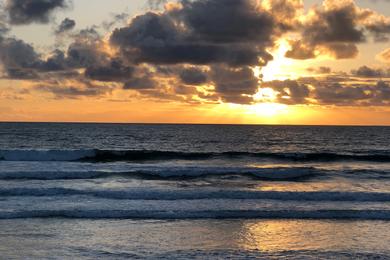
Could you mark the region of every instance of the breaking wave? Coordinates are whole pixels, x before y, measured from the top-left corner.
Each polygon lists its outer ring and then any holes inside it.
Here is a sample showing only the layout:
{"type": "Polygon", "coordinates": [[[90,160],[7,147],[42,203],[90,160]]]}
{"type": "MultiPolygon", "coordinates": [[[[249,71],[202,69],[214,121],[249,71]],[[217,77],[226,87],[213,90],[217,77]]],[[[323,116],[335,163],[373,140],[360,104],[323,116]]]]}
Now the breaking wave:
{"type": "Polygon", "coordinates": [[[164,179],[171,178],[192,178],[212,176],[241,175],[264,180],[289,181],[326,174],[326,171],[317,169],[313,167],[260,168],[250,167],[193,167],[189,166],[185,167],[145,167],[133,167],[133,169],[124,172],[106,171],[78,171],[74,172],[68,171],[50,171],[2,172],[0,170],[0,180],[17,180],[21,179],[32,180],[52,180],[91,179],[112,177],[164,179]]]}
{"type": "Polygon", "coordinates": [[[250,210],[246,211],[236,210],[218,210],[196,211],[183,211],[179,210],[169,211],[158,211],[152,210],[148,211],[136,210],[79,210],[45,210],[8,212],[4,211],[0,212],[0,219],[40,218],[57,218],[100,219],[232,219],[236,218],[245,219],[329,219],[347,219],[370,220],[390,220],[390,210],[319,210],[315,211],[293,210],[250,210]]]}
{"type": "Polygon", "coordinates": [[[223,199],[232,199],[243,200],[247,199],[258,200],[300,201],[337,201],[360,202],[390,202],[390,193],[356,192],[294,192],[239,190],[206,190],[208,189],[196,190],[187,189],[170,191],[166,190],[150,189],[143,188],[139,189],[113,190],[89,189],[83,190],[67,188],[1,188],[0,193],[2,197],[13,196],[78,196],[92,196],[102,198],[124,200],[166,200],[170,201],[179,200],[223,199]]]}
{"type": "Polygon", "coordinates": [[[172,160],[176,159],[187,160],[203,160],[215,158],[240,158],[245,157],[295,161],[341,161],[345,160],[360,161],[385,162],[390,162],[390,153],[382,152],[350,153],[328,153],[324,152],[312,153],[300,153],[256,152],[190,152],[168,151],[134,150],[109,150],[87,149],[80,149],[78,150],[0,150],[0,159],[4,161],[78,161],[99,162],[122,161],[136,161],[159,160],[172,160]]]}

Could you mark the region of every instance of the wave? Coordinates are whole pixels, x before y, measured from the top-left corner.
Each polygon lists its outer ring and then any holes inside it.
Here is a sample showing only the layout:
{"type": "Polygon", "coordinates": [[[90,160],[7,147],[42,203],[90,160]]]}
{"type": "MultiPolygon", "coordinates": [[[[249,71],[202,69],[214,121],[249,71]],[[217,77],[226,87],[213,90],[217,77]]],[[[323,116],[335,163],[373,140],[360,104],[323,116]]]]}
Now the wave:
{"type": "Polygon", "coordinates": [[[326,174],[326,171],[318,170],[313,167],[284,167],[266,168],[244,167],[165,167],[145,167],[135,167],[131,170],[123,172],[103,171],[83,171],[75,172],[57,171],[51,172],[45,171],[33,172],[0,172],[0,180],[17,180],[21,179],[32,180],[60,180],[83,179],[91,179],[113,177],[140,178],[166,179],[173,178],[194,178],[212,176],[241,175],[263,180],[290,181],[326,174]]]}
{"type": "Polygon", "coordinates": [[[91,149],[81,149],[79,150],[0,150],[0,160],[7,161],[76,161],[80,160],[84,158],[91,158],[97,155],[96,154],[97,150],[91,149]]]}
{"type": "Polygon", "coordinates": [[[347,219],[370,220],[390,220],[390,210],[319,210],[315,211],[293,210],[249,210],[245,211],[241,210],[218,210],[196,211],[183,211],[179,210],[169,211],[157,211],[151,210],[147,211],[135,210],[87,210],[78,209],[74,210],[47,210],[25,211],[0,211],[0,219],[53,218],[67,218],[90,219],[239,219],[326,219],[347,219]]]}
{"type": "Polygon", "coordinates": [[[298,153],[260,152],[190,152],[168,151],[136,150],[110,150],[88,149],[82,149],[78,150],[0,150],[0,159],[4,161],[74,161],[97,162],[132,161],[165,160],[172,160],[176,159],[187,160],[203,160],[217,158],[240,158],[244,157],[259,158],[282,160],[307,162],[316,161],[341,161],[346,160],[361,161],[384,162],[390,162],[390,153],[383,152],[353,153],[327,153],[323,152],[313,153],[306,152],[298,153]]]}
{"type": "Polygon", "coordinates": [[[0,196],[4,197],[11,196],[35,196],[39,197],[46,196],[92,196],[102,198],[124,200],[165,200],[169,201],[180,200],[224,199],[230,199],[243,200],[247,199],[262,200],[297,201],[334,201],[357,202],[390,202],[390,193],[358,192],[290,192],[273,191],[229,190],[212,190],[208,189],[198,190],[190,190],[192,189],[170,191],[166,190],[150,189],[108,190],[101,190],[95,189],[87,190],[83,190],[67,188],[0,188],[0,196]]]}

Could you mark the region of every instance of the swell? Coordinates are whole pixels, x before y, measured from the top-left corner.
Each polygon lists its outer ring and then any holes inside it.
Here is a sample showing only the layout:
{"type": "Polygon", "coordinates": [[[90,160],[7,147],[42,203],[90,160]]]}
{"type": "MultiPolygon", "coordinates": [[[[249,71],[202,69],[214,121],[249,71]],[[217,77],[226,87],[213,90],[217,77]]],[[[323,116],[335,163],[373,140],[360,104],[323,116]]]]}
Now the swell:
{"type": "Polygon", "coordinates": [[[290,192],[271,191],[219,190],[190,190],[192,189],[168,191],[170,190],[146,189],[108,190],[83,190],[67,188],[0,188],[0,197],[21,196],[35,196],[39,197],[48,196],[92,196],[102,198],[124,200],[166,200],[170,201],[181,200],[233,199],[240,200],[250,199],[255,200],[268,200],[291,201],[332,201],[359,202],[390,202],[390,193],[360,192],[290,192]]]}
{"type": "Polygon", "coordinates": [[[152,210],[148,211],[134,210],[47,210],[25,211],[10,212],[4,211],[0,212],[0,219],[18,219],[41,218],[66,218],[89,219],[340,219],[373,220],[390,220],[390,210],[319,210],[315,211],[293,210],[273,210],[269,211],[259,210],[249,210],[245,211],[239,210],[218,210],[196,211],[183,211],[179,210],[171,211],[156,211],[152,210]]]}
{"type": "Polygon", "coordinates": [[[390,153],[382,152],[351,153],[305,152],[288,153],[276,152],[239,152],[235,151],[225,152],[190,152],[168,151],[136,150],[109,150],[87,149],[79,150],[0,150],[0,159],[4,161],[73,161],[96,162],[134,161],[163,160],[173,160],[177,159],[184,160],[204,160],[216,158],[241,158],[246,157],[293,161],[311,162],[320,161],[328,162],[329,161],[341,161],[345,160],[358,161],[381,162],[390,162],[390,153]]]}
{"type": "Polygon", "coordinates": [[[0,180],[63,180],[92,179],[114,177],[136,178],[145,179],[178,179],[195,178],[211,176],[221,176],[238,175],[251,177],[257,179],[265,180],[288,181],[299,180],[319,175],[323,175],[328,172],[324,170],[319,170],[313,167],[292,167],[266,168],[244,167],[146,167],[135,168],[125,172],[99,171],[90,171],[70,172],[62,171],[47,172],[43,171],[35,172],[0,172],[0,180]]]}

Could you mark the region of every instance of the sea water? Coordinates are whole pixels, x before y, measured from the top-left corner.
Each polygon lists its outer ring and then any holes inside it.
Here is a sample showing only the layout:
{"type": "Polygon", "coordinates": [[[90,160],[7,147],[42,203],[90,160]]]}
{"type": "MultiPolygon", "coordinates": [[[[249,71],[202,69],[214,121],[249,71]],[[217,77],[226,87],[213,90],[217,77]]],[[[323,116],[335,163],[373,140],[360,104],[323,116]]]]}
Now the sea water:
{"type": "Polygon", "coordinates": [[[109,259],[152,258],[244,259],[253,258],[276,259],[311,259],[390,258],[390,127],[364,127],[185,125],[96,124],[0,123],[0,255],[6,259],[20,258],[53,259],[74,258],[88,259],[105,258],[109,259]]]}

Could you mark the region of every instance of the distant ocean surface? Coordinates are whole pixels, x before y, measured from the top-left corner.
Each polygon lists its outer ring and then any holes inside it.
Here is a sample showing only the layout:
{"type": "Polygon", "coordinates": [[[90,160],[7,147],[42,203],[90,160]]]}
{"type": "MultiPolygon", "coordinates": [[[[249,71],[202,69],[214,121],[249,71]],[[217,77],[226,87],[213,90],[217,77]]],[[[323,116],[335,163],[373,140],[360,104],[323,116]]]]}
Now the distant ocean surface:
{"type": "Polygon", "coordinates": [[[246,259],[250,258],[269,259],[390,259],[390,127],[359,127],[192,125],[91,124],[0,123],[0,256],[6,259],[68,259],[130,259],[144,258],[157,259],[246,259]]]}

